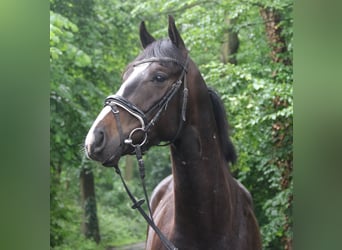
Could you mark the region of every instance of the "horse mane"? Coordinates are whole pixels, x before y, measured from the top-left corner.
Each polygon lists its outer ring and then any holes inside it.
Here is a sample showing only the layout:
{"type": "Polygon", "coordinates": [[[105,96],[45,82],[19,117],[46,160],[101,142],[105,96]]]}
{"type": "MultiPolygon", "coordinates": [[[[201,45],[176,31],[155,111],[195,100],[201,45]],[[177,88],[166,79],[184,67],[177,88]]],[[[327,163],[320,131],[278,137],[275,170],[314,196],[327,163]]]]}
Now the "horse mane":
{"type": "MultiPolygon", "coordinates": [[[[166,57],[174,59],[182,63],[185,63],[185,60],[182,55],[178,48],[175,46],[169,38],[165,38],[163,39],[157,40],[148,45],[145,49],[143,49],[136,59],[127,65],[124,71],[125,72],[134,65],[135,62],[140,60],[149,58],[154,57],[161,58],[166,57]]],[[[175,63],[173,62],[168,62],[171,63],[175,63]]],[[[164,63],[166,62],[162,62],[160,63],[164,63]]]]}
{"type": "Polygon", "coordinates": [[[208,88],[208,92],[213,106],[213,110],[215,118],[217,125],[221,147],[222,152],[225,157],[226,161],[234,164],[236,162],[237,158],[236,152],[234,146],[229,137],[229,126],[228,121],[226,115],[226,111],[223,102],[222,102],[220,97],[216,92],[216,91],[210,88],[208,88]]]}

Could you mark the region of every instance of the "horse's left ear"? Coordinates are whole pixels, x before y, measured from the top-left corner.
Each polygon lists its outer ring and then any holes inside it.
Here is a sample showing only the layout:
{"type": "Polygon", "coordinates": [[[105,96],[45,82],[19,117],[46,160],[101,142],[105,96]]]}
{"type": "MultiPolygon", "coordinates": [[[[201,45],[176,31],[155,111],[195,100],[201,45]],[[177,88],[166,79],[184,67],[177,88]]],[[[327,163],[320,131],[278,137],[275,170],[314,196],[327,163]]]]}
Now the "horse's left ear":
{"type": "Polygon", "coordinates": [[[155,41],[155,38],[151,35],[150,34],[147,30],[145,24],[145,23],[143,20],[140,25],[140,37],[141,43],[144,49],[150,44],[155,41]]]}
{"type": "Polygon", "coordinates": [[[174,16],[169,15],[169,24],[168,28],[169,38],[171,39],[172,43],[176,45],[177,47],[181,49],[185,49],[185,45],[176,27],[174,18],[172,17],[174,16]]]}

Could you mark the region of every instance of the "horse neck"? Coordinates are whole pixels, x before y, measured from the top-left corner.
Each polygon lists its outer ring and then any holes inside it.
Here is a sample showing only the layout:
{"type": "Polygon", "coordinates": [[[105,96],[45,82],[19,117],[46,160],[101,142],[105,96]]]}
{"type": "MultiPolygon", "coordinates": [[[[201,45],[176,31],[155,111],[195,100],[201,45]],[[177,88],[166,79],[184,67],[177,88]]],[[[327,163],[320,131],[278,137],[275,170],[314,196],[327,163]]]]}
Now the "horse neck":
{"type": "Polygon", "coordinates": [[[207,88],[202,77],[198,74],[196,81],[196,89],[189,88],[189,111],[187,114],[187,120],[179,140],[177,140],[171,148],[172,162],[172,167],[174,179],[175,209],[175,223],[181,225],[194,224],[194,220],[198,226],[215,227],[214,231],[218,230],[217,225],[223,224],[221,220],[232,220],[231,216],[233,216],[232,205],[234,197],[230,193],[234,187],[233,183],[234,181],[229,171],[226,161],[220,148],[219,136],[215,119],[213,112],[211,103],[207,88]]]}

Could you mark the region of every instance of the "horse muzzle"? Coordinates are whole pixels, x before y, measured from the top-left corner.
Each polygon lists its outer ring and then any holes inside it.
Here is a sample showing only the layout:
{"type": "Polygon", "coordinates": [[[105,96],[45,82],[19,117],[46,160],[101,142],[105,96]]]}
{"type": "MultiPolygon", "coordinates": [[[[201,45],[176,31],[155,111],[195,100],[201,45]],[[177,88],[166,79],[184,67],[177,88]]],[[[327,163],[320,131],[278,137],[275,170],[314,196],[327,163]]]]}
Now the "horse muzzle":
{"type": "Polygon", "coordinates": [[[97,127],[89,131],[85,141],[85,151],[88,158],[102,163],[105,167],[106,166],[117,164],[121,156],[123,150],[118,139],[114,139],[109,136],[104,127],[97,127]]]}

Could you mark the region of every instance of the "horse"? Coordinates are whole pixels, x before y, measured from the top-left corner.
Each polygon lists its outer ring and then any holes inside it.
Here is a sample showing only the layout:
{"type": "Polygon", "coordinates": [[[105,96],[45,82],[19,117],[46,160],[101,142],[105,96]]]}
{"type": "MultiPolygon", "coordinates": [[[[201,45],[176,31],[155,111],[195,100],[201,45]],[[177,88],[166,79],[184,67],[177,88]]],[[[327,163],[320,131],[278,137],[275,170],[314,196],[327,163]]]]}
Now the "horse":
{"type": "Polygon", "coordinates": [[[198,68],[191,58],[172,16],[168,18],[168,38],[156,40],[147,30],[143,20],[140,25],[140,39],[143,50],[125,69],[121,86],[115,94],[108,97],[103,108],[90,128],[85,141],[85,150],[88,157],[107,167],[117,166],[122,155],[147,152],[150,147],[164,143],[169,144],[172,167],[172,174],[161,181],[153,191],[150,202],[152,221],[166,239],[175,248],[168,248],[152,226],[147,228],[146,249],[217,250],[225,249],[236,250],[258,250],[262,248],[259,226],[253,211],[252,197],[246,188],[232,176],[229,166],[235,162],[237,157],[229,135],[225,108],[218,94],[207,86],[198,68]]]}

